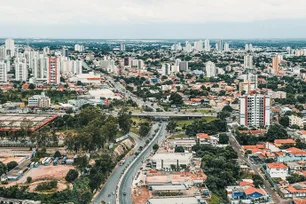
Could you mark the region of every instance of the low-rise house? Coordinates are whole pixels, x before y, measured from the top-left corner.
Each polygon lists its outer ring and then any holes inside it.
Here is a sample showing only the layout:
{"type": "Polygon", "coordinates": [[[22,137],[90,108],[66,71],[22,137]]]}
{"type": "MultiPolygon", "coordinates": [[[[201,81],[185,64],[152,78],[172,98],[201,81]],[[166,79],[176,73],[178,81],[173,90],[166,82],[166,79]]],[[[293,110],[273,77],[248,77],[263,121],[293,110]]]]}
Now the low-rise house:
{"type": "Polygon", "coordinates": [[[306,197],[306,182],[299,182],[301,183],[297,183],[289,185],[286,187],[280,189],[280,195],[284,198],[295,198],[306,197]]]}
{"type": "Polygon", "coordinates": [[[217,145],[218,143],[218,139],[215,137],[209,136],[208,134],[204,133],[198,133],[197,135],[196,133],[197,143],[200,144],[208,144],[217,145]]]}
{"type": "Polygon", "coordinates": [[[162,153],[157,153],[153,156],[151,160],[153,169],[158,169],[171,168],[172,165],[174,165],[177,167],[179,167],[181,165],[186,165],[186,166],[190,165],[192,157],[192,154],[190,153],[172,153],[164,152],[162,153]]]}
{"type": "Polygon", "coordinates": [[[279,147],[283,145],[296,145],[296,141],[293,139],[275,139],[274,142],[275,146],[279,147]]]}

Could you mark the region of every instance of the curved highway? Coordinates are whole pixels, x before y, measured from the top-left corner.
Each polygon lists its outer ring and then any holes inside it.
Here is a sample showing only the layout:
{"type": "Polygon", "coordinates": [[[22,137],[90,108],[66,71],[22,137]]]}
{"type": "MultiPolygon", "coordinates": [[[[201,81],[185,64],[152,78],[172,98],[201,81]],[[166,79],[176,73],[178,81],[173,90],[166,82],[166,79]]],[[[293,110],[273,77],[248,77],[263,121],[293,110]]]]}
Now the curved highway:
{"type": "Polygon", "coordinates": [[[145,160],[150,154],[152,150],[153,145],[156,143],[160,143],[160,141],[164,139],[166,132],[166,122],[162,122],[160,131],[156,134],[159,134],[154,139],[149,145],[147,149],[144,149],[141,153],[136,159],[134,163],[130,167],[122,179],[121,185],[119,187],[119,203],[122,204],[130,204],[131,202],[131,193],[132,189],[131,188],[134,177],[141,166],[143,160],[145,160]]]}
{"type": "MultiPolygon", "coordinates": [[[[124,171],[124,170],[133,160],[135,156],[134,155],[130,156],[126,156],[126,160],[124,164],[125,165],[119,166],[119,164],[116,168],[105,183],[101,190],[97,193],[95,197],[93,198],[92,203],[96,204],[100,204],[102,200],[103,201],[108,204],[108,203],[113,204],[116,202],[116,197],[115,193],[117,188],[120,177],[124,171]]],[[[138,135],[135,134],[131,132],[128,134],[135,139],[137,143],[137,146],[133,149],[137,150],[140,146],[144,146],[145,142],[145,139],[141,140],[138,135]]],[[[151,137],[154,132],[154,130],[158,129],[158,124],[154,124],[151,129],[149,133],[149,137],[151,137]]]]}

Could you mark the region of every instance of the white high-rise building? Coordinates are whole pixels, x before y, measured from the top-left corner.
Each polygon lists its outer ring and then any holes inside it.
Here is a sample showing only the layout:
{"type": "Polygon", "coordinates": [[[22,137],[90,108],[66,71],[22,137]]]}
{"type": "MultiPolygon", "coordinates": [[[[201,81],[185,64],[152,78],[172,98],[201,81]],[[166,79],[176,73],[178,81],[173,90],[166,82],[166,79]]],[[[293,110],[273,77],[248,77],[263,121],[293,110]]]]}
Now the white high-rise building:
{"type": "Polygon", "coordinates": [[[15,80],[18,81],[27,81],[28,77],[28,71],[27,67],[26,58],[17,58],[15,61],[15,80]]]}
{"type": "Polygon", "coordinates": [[[240,97],[240,125],[252,127],[260,127],[269,126],[270,124],[270,98],[269,96],[261,95],[248,95],[240,97]]]}
{"type": "Polygon", "coordinates": [[[44,47],[43,50],[43,55],[46,56],[50,54],[50,48],[48,47],[44,47]]]}
{"type": "Polygon", "coordinates": [[[58,58],[54,57],[49,57],[51,58],[48,58],[47,77],[47,83],[50,84],[59,84],[60,82],[60,63],[58,58]]]}
{"type": "Polygon", "coordinates": [[[35,79],[46,80],[47,78],[47,73],[48,61],[48,57],[44,57],[44,54],[40,54],[39,56],[33,58],[34,63],[33,76],[35,79]]]}
{"type": "Polygon", "coordinates": [[[188,61],[180,61],[179,64],[179,71],[181,71],[185,72],[189,71],[189,65],[188,61]]]}
{"type": "Polygon", "coordinates": [[[166,76],[171,74],[172,73],[171,64],[167,63],[166,63],[162,65],[162,75],[166,75],[166,76]]]}
{"type": "Polygon", "coordinates": [[[222,51],[223,49],[223,40],[219,40],[217,43],[216,49],[219,51],[222,51]]]}
{"type": "Polygon", "coordinates": [[[247,47],[249,47],[249,51],[251,51],[252,53],[253,49],[253,48],[252,44],[248,44],[250,45],[247,47]]]}
{"type": "Polygon", "coordinates": [[[207,38],[205,41],[205,50],[206,52],[210,52],[210,42],[207,38]]]}
{"type": "Polygon", "coordinates": [[[206,76],[208,77],[212,77],[216,76],[216,67],[214,63],[210,61],[209,60],[206,64],[206,76]]]}
{"type": "Polygon", "coordinates": [[[229,45],[230,44],[226,43],[224,45],[224,50],[225,52],[229,52],[230,50],[229,45]]]}
{"type": "Polygon", "coordinates": [[[245,44],[245,51],[249,51],[249,45],[247,44],[245,44]]]}
{"type": "Polygon", "coordinates": [[[15,56],[15,47],[14,40],[10,38],[5,40],[6,55],[11,57],[15,56]]]}
{"type": "Polygon", "coordinates": [[[6,50],[5,46],[0,46],[0,60],[4,60],[6,57],[6,50]]]}
{"type": "Polygon", "coordinates": [[[126,49],[126,47],[124,43],[121,43],[120,46],[120,51],[123,51],[123,53],[126,49]]]}
{"type": "Polygon", "coordinates": [[[198,51],[202,51],[203,49],[203,42],[204,41],[200,40],[196,42],[195,43],[194,48],[198,51]]]}
{"type": "Polygon", "coordinates": [[[186,40],[185,47],[185,51],[188,52],[192,52],[192,45],[187,41],[186,40]]]}
{"type": "Polygon", "coordinates": [[[83,45],[76,44],[74,48],[75,51],[82,52],[85,50],[83,45]]]}
{"type": "Polygon", "coordinates": [[[0,61],[0,82],[7,82],[7,65],[4,61],[0,61]]]}
{"type": "Polygon", "coordinates": [[[253,67],[253,56],[247,55],[245,56],[244,57],[244,68],[247,68],[252,69],[253,67]]]}

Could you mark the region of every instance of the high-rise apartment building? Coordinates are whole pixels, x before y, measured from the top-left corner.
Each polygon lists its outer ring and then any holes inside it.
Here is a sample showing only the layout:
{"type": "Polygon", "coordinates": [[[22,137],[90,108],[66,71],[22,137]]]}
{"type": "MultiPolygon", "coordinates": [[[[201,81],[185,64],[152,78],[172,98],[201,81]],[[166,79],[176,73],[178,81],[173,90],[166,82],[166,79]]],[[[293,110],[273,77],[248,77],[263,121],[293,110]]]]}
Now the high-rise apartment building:
{"type": "Polygon", "coordinates": [[[224,45],[224,50],[225,52],[229,52],[230,50],[229,45],[230,44],[226,43],[224,45]]]}
{"type": "Polygon", "coordinates": [[[124,52],[126,49],[126,47],[124,43],[121,43],[120,46],[120,51],[124,52]]]}
{"type": "Polygon", "coordinates": [[[11,57],[15,56],[15,47],[14,40],[10,38],[5,40],[6,55],[11,57]]]}
{"type": "Polygon", "coordinates": [[[247,95],[240,97],[240,125],[252,127],[258,127],[269,126],[270,124],[270,98],[269,96],[261,95],[247,95]]]}
{"type": "Polygon", "coordinates": [[[36,57],[35,56],[33,60],[34,62],[34,68],[32,72],[33,76],[35,79],[46,80],[47,78],[47,73],[48,61],[48,57],[44,57],[44,54],[40,54],[40,55],[36,57]]]}
{"type": "Polygon", "coordinates": [[[210,42],[207,38],[205,41],[205,50],[206,52],[210,52],[210,42]]]}
{"type": "Polygon", "coordinates": [[[217,49],[218,51],[222,51],[223,49],[223,40],[219,40],[217,43],[217,49]]]}
{"type": "Polygon", "coordinates": [[[27,81],[28,77],[28,70],[26,60],[26,58],[17,58],[15,61],[15,80],[18,81],[27,81]]]}
{"type": "Polygon", "coordinates": [[[272,67],[275,73],[277,74],[279,71],[279,61],[278,56],[276,56],[272,58],[272,67]]]}
{"type": "Polygon", "coordinates": [[[214,63],[210,61],[209,60],[206,64],[206,76],[208,77],[212,77],[216,76],[216,67],[214,63]]]}
{"type": "Polygon", "coordinates": [[[247,55],[245,56],[244,57],[244,68],[247,68],[252,69],[253,67],[253,56],[247,55]]]}
{"type": "Polygon", "coordinates": [[[60,73],[59,60],[55,57],[51,57],[48,59],[47,76],[47,83],[50,84],[59,84],[60,82],[60,73]]]}
{"type": "Polygon", "coordinates": [[[200,51],[204,50],[203,49],[203,42],[204,41],[200,40],[194,43],[196,44],[194,46],[195,50],[200,51]]]}
{"type": "Polygon", "coordinates": [[[188,66],[188,61],[180,61],[179,64],[179,71],[181,71],[185,72],[189,71],[189,66],[188,68],[189,64],[188,66]]]}
{"type": "Polygon", "coordinates": [[[0,61],[0,82],[7,82],[7,66],[5,62],[4,61],[0,61]]]}
{"type": "Polygon", "coordinates": [[[85,49],[83,45],[76,44],[74,48],[74,50],[79,52],[83,52],[85,49]]]}

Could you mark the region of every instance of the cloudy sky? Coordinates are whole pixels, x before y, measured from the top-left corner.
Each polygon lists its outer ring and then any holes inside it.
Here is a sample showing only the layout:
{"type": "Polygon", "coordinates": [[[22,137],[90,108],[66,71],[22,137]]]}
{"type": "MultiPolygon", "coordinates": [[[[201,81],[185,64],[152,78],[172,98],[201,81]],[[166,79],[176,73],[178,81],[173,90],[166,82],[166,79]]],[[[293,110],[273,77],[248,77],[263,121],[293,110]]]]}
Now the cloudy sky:
{"type": "Polygon", "coordinates": [[[306,31],[306,0],[300,0],[187,0],[66,0],[2,0],[0,8],[0,37],[7,37],[76,38],[199,38],[304,38],[306,31]]]}

